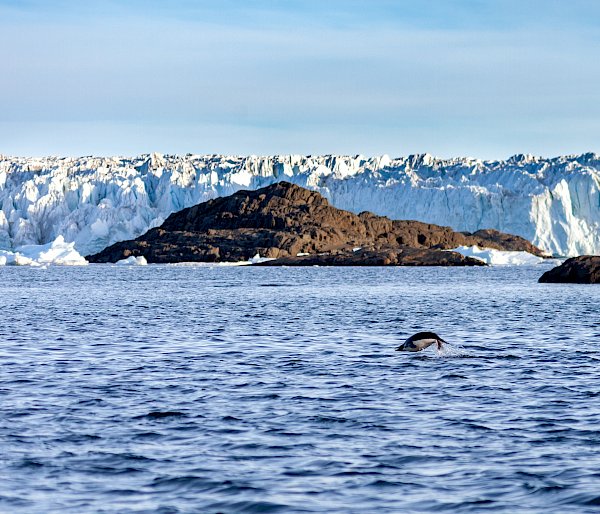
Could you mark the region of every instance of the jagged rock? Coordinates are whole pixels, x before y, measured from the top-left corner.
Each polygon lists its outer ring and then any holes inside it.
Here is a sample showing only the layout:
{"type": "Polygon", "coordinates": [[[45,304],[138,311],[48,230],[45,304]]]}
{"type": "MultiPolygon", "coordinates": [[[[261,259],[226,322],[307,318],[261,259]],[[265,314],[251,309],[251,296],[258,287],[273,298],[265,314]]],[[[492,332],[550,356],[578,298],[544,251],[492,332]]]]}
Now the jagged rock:
{"type": "Polygon", "coordinates": [[[539,282],[544,283],[568,283],[591,284],[600,283],[600,256],[581,256],[568,259],[560,265],[546,272],[540,277],[539,282]]]}
{"type": "MultiPolygon", "coordinates": [[[[396,251],[407,248],[444,250],[462,246],[478,245],[503,250],[522,250],[542,256],[541,251],[523,238],[508,235],[492,230],[472,234],[456,232],[447,227],[413,221],[394,221],[365,211],[358,215],[332,207],[326,199],[318,193],[287,182],[279,182],[255,191],[240,191],[230,196],[214,199],[180,211],[169,216],[162,225],[133,240],[117,243],[96,254],[86,257],[91,262],[112,262],[132,256],[144,256],[148,262],[163,263],[187,261],[210,262],[246,260],[258,253],[263,257],[282,258],[295,258],[299,253],[339,255],[358,247],[374,252],[396,251]]],[[[451,257],[437,257],[433,260],[450,264],[451,257]]],[[[405,257],[390,259],[400,265],[405,257]]],[[[461,263],[470,262],[460,258],[461,263]]]]}

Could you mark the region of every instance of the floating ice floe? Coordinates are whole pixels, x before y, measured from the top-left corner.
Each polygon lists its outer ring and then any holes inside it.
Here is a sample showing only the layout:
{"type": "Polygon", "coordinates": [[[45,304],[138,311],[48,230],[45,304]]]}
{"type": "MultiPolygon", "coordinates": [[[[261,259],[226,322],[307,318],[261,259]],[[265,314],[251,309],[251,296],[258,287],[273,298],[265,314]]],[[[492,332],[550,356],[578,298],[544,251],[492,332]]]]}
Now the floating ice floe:
{"type": "Polygon", "coordinates": [[[274,258],[261,257],[259,253],[256,253],[248,262],[247,260],[247,264],[254,264],[275,260],[274,258]]]}
{"type": "Polygon", "coordinates": [[[39,266],[52,264],[53,265],[88,265],[87,260],[76,251],[73,242],[67,243],[60,234],[53,242],[42,245],[27,245],[21,246],[12,251],[0,250],[0,265],[20,265],[39,266]]]}
{"type": "Polygon", "coordinates": [[[258,252],[255,256],[246,261],[228,262],[188,262],[170,263],[169,266],[188,267],[228,267],[245,266],[259,263],[268,261],[275,260],[274,258],[261,257],[258,252]]]}
{"type": "Polygon", "coordinates": [[[221,262],[216,265],[223,266],[244,266],[249,265],[275,260],[274,258],[261,257],[259,253],[256,253],[253,257],[246,261],[232,262],[221,262]]]}
{"type": "Polygon", "coordinates": [[[461,246],[452,250],[465,256],[475,258],[481,260],[487,264],[492,265],[534,265],[544,262],[544,259],[524,251],[504,251],[488,248],[480,248],[477,246],[461,246]]]}
{"type": "Polygon", "coordinates": [[[128,257],[128,258],[120,260],[116,262],[116,265],[125,266],[145,266],[148,264],[146,259],[142,256],[135,257],[133,256],[128,257]]]}

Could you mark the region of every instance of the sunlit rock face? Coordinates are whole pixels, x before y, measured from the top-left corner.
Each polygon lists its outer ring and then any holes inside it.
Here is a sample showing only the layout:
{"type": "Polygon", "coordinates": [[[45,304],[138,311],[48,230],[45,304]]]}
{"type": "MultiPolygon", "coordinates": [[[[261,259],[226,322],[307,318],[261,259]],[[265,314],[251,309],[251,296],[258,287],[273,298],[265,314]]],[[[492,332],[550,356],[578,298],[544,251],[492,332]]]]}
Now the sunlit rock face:
{"type": "Polygon", "coordinates": [[[524,155],[515,156],[505,161],[485,161],[467,158],[440,160],[426,154],[392,159],[387,156],[373,158],[340,156],[302,156],[244,157],[213,155],[190,155],[180,156],[153,154],[135,157],[23,158],[0,156],[0,249],[9,250],[25,245],[48,244],[61,235],[83,255],[97,252],[115,242],[133,238],[162,223],[169,214],[218,196],[228,195],[240,189],[254,189],[284,180],[319,191],[336,207],[359,213],[366,210],[395,219],[411,219],[449,226],[456,230],[473,232],[487,227],[524,237],[551,254],[564,255],[600,253],[600,156],[592,154],[545,159],[524,155]]]}

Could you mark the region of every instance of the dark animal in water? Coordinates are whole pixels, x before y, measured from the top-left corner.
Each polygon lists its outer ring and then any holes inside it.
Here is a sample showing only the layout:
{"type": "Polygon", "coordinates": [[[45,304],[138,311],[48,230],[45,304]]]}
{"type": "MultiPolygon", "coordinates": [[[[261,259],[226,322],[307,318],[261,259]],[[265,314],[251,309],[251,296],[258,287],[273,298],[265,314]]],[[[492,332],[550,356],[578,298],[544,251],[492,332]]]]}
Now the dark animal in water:
{"type": "Polygon", "coordinates": [[[437,344],[437,349],[440,350],[446,341],[444,340],[434,332],[420,332],[408,338],[403,344],[396,348],[396,351],[418,352],[434,344],[437,344]]]}

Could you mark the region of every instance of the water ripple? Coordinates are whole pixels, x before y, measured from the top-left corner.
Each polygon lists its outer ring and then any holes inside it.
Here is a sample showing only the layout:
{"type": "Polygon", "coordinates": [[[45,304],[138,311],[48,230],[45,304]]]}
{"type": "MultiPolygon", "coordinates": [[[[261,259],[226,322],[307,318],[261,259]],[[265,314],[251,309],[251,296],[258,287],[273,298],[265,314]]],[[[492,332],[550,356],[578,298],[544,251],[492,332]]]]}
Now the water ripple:
{"type": "Polygon", "coordinates": [[[543,267],[479,269],[326,268],[274,269],[153,266],[124,270],[106,265],[79,269],[0,268],[0,288],[4,304],[0,332],[0,512],[65,513],[368,512],[597,512],[600,506],[600,413],[597,382],[600,288],[536,284],[543,267]],[[420,330],[435,330],[452,343],[443,352],[427,351],[413,355],[394,352],[399,341],[420,330]]]}

